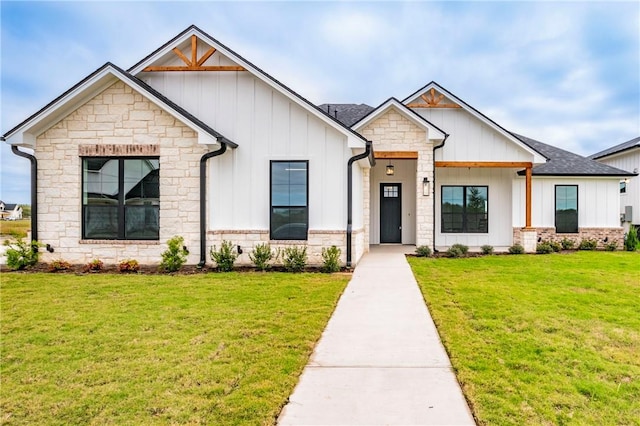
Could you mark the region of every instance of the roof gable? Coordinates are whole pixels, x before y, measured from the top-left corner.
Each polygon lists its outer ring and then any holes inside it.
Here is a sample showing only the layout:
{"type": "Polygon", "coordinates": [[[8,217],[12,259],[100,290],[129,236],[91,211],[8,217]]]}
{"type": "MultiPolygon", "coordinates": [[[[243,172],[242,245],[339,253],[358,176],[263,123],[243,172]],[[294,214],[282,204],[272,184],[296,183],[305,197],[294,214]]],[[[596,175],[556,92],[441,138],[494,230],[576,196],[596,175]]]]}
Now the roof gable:
{"type": "Polygon", "coordinates": [[[448,135],[442,130],[427,120],[408,108],[395,98],[392,97],[370,112],[351,126],[356,130],[361,129],[391,109],[396,109],[399,113],[419,127],[426,129],[428,132],[428,138],[432,140],[444,140],[448,135]]]}
{"type": "Polygon", "coordinates": [[[447,108],[462,109],[492,129],[512,143],[529,153],[533,156],[533,163],[543,163],[547,160],[544,155],[530,146],[524,143],[504,128],[471,106],[455,95],[445,89],[434,81],[432,81],[406,98],[401,102],[409,108],[447,108]]]}
{"type": "Polygon", "coordinates": [[[202,144],[216,144],[223,142],[235,149],[237,145],[201,121],[142,81],[111,63],[108,62],[95,71],[4,135],[2,139],[12,145],[35,146],[36,138],[79,107],[117,81],[121,80],[142,94],[148,99],[162,109],[166,111],[195,131],[198,136],[198,142],[202,144]]]}
{"type": "MultiPolygon", "coordinates": [[[[175,50],[185,51],[189,46],[193,46],[193,36],[206,45],[201,56],[191,48],[191,58],[182,59],[183,67],[189,62],[199,62],[204,58],[200,65],[204,66],[217,58],[223,62],[215,66],[227,66],[232,67],[227,71],[237,71],[248,72],[300,106],[305,110],[337,130],[347,137],[349,148],[361,148],[365,146],[366,139],[335,118],[328,115],[312,103],[265,72],[194,25],[192,25],[129,69],[130,74],[137,75],[150,69],[148,67],[166,66],[168,62],[179,64],[179,56],[175,50]],[[205,57],[212,47],[215,51],[210,56],[205,57]]],[[[218,69],[219,72],[225,69],[218,69]]]]}

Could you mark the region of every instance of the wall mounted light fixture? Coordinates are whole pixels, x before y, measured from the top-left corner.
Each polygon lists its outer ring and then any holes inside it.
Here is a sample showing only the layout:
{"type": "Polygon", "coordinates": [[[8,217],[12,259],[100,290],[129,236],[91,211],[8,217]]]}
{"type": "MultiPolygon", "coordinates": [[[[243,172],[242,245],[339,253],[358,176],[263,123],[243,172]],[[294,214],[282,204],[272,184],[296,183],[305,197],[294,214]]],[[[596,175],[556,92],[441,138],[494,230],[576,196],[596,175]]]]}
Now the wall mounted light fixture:
{"type": "Polygon", "coordinates": [[[423,196],[429,196],[431,191],[430,190],[430,182],[428,178],[429,177],[424,177],[423,180],[423,196]]]}
{"type": "Polygon", "coordinates": [[[389,176],[393,176],[394,174],[394,167],[389,161],[389,163],[386,167],[386,175],[389,176]]]}

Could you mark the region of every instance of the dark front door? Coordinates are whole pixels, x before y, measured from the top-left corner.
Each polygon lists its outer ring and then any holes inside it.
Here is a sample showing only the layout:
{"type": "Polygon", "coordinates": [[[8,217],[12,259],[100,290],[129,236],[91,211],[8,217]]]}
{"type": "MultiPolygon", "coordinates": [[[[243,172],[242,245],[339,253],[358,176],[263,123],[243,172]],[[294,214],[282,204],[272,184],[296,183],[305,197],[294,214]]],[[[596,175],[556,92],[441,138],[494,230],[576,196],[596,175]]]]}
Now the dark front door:
{"type": "Polygon", "coordinates": [[[380,183],[380,243],[401,243],[401,184],[397,183],[380,183]]]}

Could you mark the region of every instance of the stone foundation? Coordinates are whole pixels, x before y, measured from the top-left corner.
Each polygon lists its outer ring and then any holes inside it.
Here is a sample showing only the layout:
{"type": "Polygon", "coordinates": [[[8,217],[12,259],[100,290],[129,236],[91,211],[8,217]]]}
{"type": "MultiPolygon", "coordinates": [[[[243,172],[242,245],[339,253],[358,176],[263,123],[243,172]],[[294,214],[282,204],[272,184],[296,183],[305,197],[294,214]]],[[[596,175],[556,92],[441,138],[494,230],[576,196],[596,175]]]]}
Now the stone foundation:
{"type": "MultiPolygon", "coordinates": [[[[564,238],[574,241],[574,247],[577,248],[583,239],[595,239],[598,243],[598,248],[604,248],[605,245],[611,242],[616,242],[618,250],[623,247],[624,237],[624,228],[579,228],[578,233],[556,233],[555,228],[551,227],[545,227],[543,228],[535,228],[537,235],[537,239],[544,241],[552,241],[560,243],[564,238]]],[[[513,228],[514,239],[513,240],[514,244],[523,244],[522,232],[522,228],[513,228]]]]}

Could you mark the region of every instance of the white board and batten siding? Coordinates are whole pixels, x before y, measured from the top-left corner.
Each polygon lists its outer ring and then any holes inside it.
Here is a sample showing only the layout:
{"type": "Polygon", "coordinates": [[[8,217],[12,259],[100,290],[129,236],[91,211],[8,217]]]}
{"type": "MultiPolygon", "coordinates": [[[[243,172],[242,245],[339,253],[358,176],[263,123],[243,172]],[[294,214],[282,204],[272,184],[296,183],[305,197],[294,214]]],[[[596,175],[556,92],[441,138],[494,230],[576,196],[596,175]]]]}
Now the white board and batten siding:
{"type": "Polygon", "coordinates": [[[512,181],[517,171],[516,169],[462,168],[438,168],[436,176],[436,214],[435,218],[436,234],[436,248],[445,249],[456,243],[463,244],[475,249],[485,245],[490,245],[497,249],[503,249],[512,245],[513,235],[512,224],[513,220],[511,207],[512,203],[512,181]],[[442,187],[447,185],[460,186],[488,186],[488,233],[443,233],[441,225],[441,201],[442,187]]]}
{"type": "MultiPolygon", "coordinates": [[[[611,207],[619,204],[619,178],[564,178],[556,177],[534,177],[532,181],[532,227],[555,227],[555,186],[560,185],[578,185],[578,227],[583,228],[620,228],[620,221],[617,209],[611,207]]],[[[514,227],[525,227],[525,181],[522,176],[513,181],[513,199],[514,227]]]]}
{"type": "MultiPolygon", "coordinates": [[[[626,192],[620,195],[620,213],[625,213],[625,206],[632,206],[633,224],[640,224],[640,176],[630,176],[626,186],[626,192]]],[[[602,163],[608,165],[630,172],[636,172],[640,171],[640,147],[633,150],[625,152],[602,159],[596,160],[602,163]]]]}
{"type": "Polygon", "coordinates": [[[444,146],[435,151],[435,161],[476,161],[531,162],[533,158],[531,154],[506,137],[479,120],[468,112],[462,109],[428,108],[418,108],[413,110],[440,128],[445,129],[449,135],[444,146]]]}
{"type": "MultiPolygon", "coordinates": [[[[234,150],[230,149],[221,156],[209,160],[208,171],[209,230],[269,230],[270,182],[270,160],[309,161],[309,230],[346,230],[347,161],[353,154],[348,145],[346,136],[252,74],[247,71],[206,72],[145,72],[140,75],[142,79],[232,141],[240,145],[234,150]]],[[[228,59],[216,54],[207,61],[207,65],[236,65],[228,59]]],[[[362,225],[362,201],[359,201],[359,211],[354,209],[354,228],[362,225]]],[[[177,58],[164,65],[182,65],[177,58]]],[[[206,50],[199,45],[198,57],[206,50]]],[[[362,180],[358,176],[354,181],[362,180]]]]}

